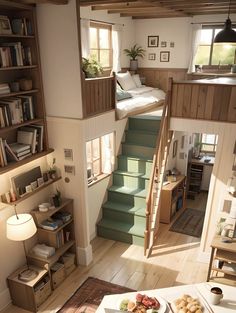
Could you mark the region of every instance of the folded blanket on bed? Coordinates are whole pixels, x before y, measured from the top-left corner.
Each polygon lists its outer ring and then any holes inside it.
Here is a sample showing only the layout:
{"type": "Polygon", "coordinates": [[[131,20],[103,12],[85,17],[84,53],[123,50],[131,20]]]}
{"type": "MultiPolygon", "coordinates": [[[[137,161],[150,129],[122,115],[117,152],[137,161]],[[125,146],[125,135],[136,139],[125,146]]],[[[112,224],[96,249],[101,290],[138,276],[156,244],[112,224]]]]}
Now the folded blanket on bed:
{"type": "Polygon", "coordinates": [[[143,86],[143,87],[138,88],[130,90],[129,91],[129,92],[132,96],[133,97],[125,100],[119,101],[116,104],[116,110],[118,119],[121,119],[130,115],[132,115],[142,113],[151,109],[159,106],[163,104],[165,99],[165,93],[163,90],[155,88],[143,86]]]}

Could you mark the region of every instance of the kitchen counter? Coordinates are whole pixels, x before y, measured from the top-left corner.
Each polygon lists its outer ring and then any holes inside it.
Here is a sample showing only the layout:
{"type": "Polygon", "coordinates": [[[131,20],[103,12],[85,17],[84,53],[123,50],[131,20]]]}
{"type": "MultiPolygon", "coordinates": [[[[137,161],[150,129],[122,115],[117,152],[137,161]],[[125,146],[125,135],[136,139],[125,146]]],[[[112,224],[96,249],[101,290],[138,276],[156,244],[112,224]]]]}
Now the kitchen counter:
{"type": "Polygon", "coordinates": [[[191,163],[205,165],[209,165],[213,166],[215,161],[215,157],[204,156],[200,159],[195,159],[194,157],[191,161],[191,163]],[[205,162],[206,159],[210,159],[210,161],[209,162],[205,162]]]}

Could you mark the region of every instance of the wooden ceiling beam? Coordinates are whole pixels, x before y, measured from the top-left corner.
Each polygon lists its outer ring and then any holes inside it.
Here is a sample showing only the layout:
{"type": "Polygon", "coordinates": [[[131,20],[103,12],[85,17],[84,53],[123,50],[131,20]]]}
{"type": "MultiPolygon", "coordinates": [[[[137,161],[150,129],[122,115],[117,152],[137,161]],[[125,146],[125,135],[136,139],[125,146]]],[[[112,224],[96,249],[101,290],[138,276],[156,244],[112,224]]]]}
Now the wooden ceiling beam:
{"type": "Polygon", "coordinates": [[[19,2],[26,4],[36,4],[49,3],[59,5],[63,5],[68,4],[69,1],[67,0],[20,0],[19,2]]]}
{"type": "Polygon", "coordinates": [[[135,2],[123,4],[118,4],[100,5],[96,5],[91,7],[91,9],[96,11],[97,10],[111,10],[115,9],[132,8],[136,8],[151,7],[156,7],[155,3],[149,2],[151,3],[145,3],[138,1],[139,2],[135,2]]]}
{"type": "Polygon", "coordinates": [[[144,16],[154,16],[158,18],[167,17],[182,17],[187,16],[181,12],[171,12],[163,14],[161,14],[157,12],[156,13],[154,12],[148,11],[150,12],[142,11],[144,12],[127,13],[121,13],[120,16],[123,17],[127,17],[144,16]]]}
{"type": "MultiPolygon", "coordinates": [[[[118,3],[122,4],[127,3],[127,2],[128,1],[120,0],[87,0],[89,1],[85,0],[80,0],[80,6],[93,6],[104,5],[108,4],[109,5],[113,3],[116,4],[120,4],[118,3]]],[[[137,0],[129,0],[128,2],[137,2],[137,0]]]]}

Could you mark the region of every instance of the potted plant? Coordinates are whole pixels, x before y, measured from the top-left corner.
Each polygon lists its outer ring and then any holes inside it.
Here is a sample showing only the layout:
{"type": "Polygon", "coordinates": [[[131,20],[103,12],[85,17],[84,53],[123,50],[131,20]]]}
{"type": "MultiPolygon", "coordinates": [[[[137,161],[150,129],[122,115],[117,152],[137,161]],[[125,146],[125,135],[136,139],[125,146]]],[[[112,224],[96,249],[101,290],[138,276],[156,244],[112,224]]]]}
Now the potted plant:
{"type": "Polygon", "coordinates": [[[55,207],[59,207],[61,204],[61,192],[57,189],[56,188],[56,192],[52,197],[53,203],[55,207]]]}
{"type": "Polygon", "coordinates": [[[93,57],[85,58],[83,56],[82,61],[82,69],[85,74],[86,77],[89,78],[93,78],[98,76],[102,74],[103,73],[103,69],[100,63],[93,57]]]}
{"type": "Polygon", "coordinates": [[[137,70],[138,66],[138,62],[137,57],[139,57],[143,58],[145,54],[145,50],[141,47],[136,44],[130,49],[124,49],[124,54],[125,52],[127,56],[130,57],[130,70],[134,71],[137,70]]]}
{"type": "Polygon", "coordinates": [[[53,158],[52,164],[49,169],[48,172],[49,178],[54,179],[58,178],[57,177],[57,169],[55,164],[56,162],[56,158],[53,158]]]}

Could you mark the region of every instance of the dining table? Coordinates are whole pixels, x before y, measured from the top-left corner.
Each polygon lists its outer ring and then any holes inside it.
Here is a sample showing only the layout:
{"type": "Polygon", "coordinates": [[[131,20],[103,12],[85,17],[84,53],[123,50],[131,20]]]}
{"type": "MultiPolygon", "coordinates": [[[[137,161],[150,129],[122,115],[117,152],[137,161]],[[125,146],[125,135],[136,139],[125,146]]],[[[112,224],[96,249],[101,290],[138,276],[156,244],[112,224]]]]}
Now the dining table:
{"type": "Polygon", "coordinates": [[[203,308],[203,313],[231,313],[236,312],[236,287],[228,285],[211,282],[206,282],[202,283],[189,285],[180,285],[171,287],[149,290],[140,291],[118,294],[106,295],[103,299],[96,311],[96,313],[119,313],[120,305],[121,301],[127,299],[133,301],[135,301],[137,293],[139,293],[150,297],[154,297],[161,303],[160,309],[156,312],[161,313],[176,313],[177,311],[174,302],[176,299],[180,298],[184,295],[188,295],[199,300],[203,308]],[[223,293],[223,297],[218,305],[214,305],[210,303],[210,291],[212,287],[218,287],[222,289],[223,293]]]}

